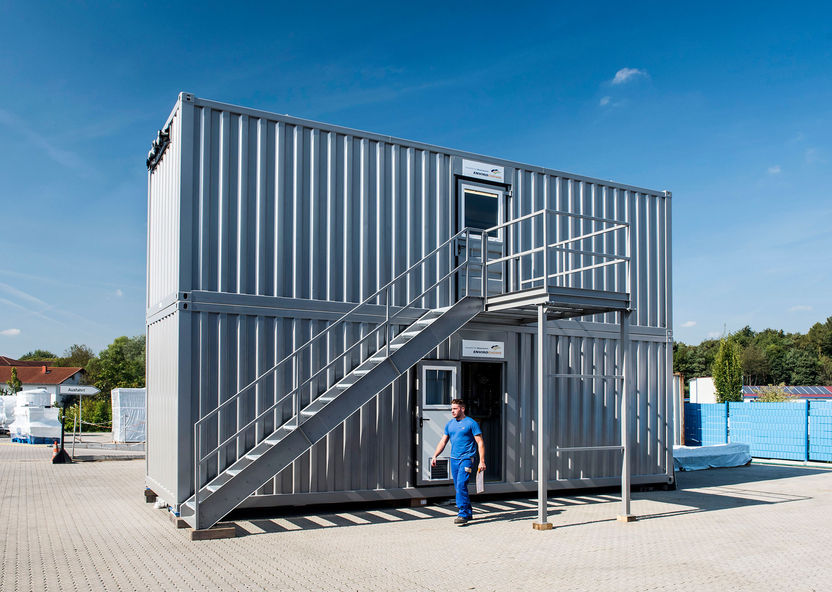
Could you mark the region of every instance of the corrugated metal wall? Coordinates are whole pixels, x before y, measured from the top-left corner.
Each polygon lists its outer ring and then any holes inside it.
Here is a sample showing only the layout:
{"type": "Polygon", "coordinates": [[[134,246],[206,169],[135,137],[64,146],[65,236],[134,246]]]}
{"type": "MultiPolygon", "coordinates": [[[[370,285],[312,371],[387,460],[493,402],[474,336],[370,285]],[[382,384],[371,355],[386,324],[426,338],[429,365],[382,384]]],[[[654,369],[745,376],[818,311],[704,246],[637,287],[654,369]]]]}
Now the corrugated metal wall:
{"type": "MultiPolygon", "coordinates": [[[[194,199],[188,210],[192,213],[193,242],[185,253],[192,275],[179,290],[199,290],[348,302],[361,301],[457,231],[453,160],[462,157],[418,144],[236,108],[198,100],[184,105],[193,125],[193,156],[194,199]]],[[[668,328],[666,282],[669,265],[666,231],[670,222],[668,200],[662,195],[595,180],[531,170],[496,159],[488,160],[508,166],[514,195],[509,204],[512,218],[546,207],[570,212],[630,220],[636,238],[631,290],[638,310],[634,325],[668,328]]],[[[623,266],[595,269],[570,279],[571,284],[590,289],[622,291],[626,286],[623,266]]],[[[589,232],[591,221],[562,218],[555,231],[555,240],[581,229],[589,232]]],[[[587,238],[578,248],[600,250],[611,241],[624,242],[623,234],[587,238]]],[[[446,263],[414,281],[408,295],[412,297],[436,280],[446,263]]],[[[518,232],[517,243],[530,246],[532,237],[518,232]]],[[[577,263],[589,264],[587,255],[572,255],[577,263]]],[[[396,302],[405,301],[402,292],[396,302]]]]}
{"type": "Polygon", "coordinates": [[[179,283],[180,245],[181,150],[175,148],[181,146],[181,120],[179,110],[175,110],[170,121],[169,129],[172,149],[166,150],[157,166],[149,177],[148,200],[148,243],[147,308],[156,307],[165,299],[177,291],[179,283]]]}
{"type": "Polygon", "coordinates": [[[182,466],[190,462],[191,455],[186,448],[182,451],[178,427],[183,395],[180,391],[179,368],[180,359],[178,354],[180,345],[179,314],[175,309],[149,322],[147,328],[147,359],[146,363],[147,391],[147,474],[154,482],[157,494],[170,503],[178,503],[181,489],[178,473],[182,466]]]}
{"type": "MultiPolygon", "coordinates": [[[[670,367],[670,200],[664,194],[326,125],[205,101],[184,95],[172,117],[181,121],[182,138],[175,136],[161,164],[150,176],[148,307],[171,293],[212,293],[213,306],[190,305],[190,331],[177,337],[191,356],[188,391],[178,393],[181,401],[193,401],[191,424],[326,326],[340,303],[359,302],[456,232],[456,179],[463,156],[504,166],[511,189],[510,212],[513,218],[545,207],[630,221],[632,232],[633,261],[629,282],[636,311],[632,316],[638,392],[633,437],[639,444],[633,474],[666,474],[666,404],[670,367]],[[295,303],[310,301],[330,314],[311,314],[295,303]],[[181,202],[178,211],[175,172],[181,166],[181,202]],[[174,248],[178,225],[181,249],[174,248]],[[170,253],[180,253],[178,269],[170,253]],[[251,295],[243,304],[238,295],[251,295]]],[[[265,487],[260,494],[411,487],[414,396],[404,376],[265,487]]],[[[552,411],[558,445],[617,444],[618,422],[611,381],[557,381],[552,411]]],[[[533,479],[533,340],[530,332],[509,333],[518,356],[509,360],[508,387],[515,390],[506,409],[506,475],[511,482],[533,479]]],[[[607,325],[565,321],[557,326],[583,327],[578,336],[552,337],[558,372],[612,373],[617,344],[607,325]]],[[[620,475],[619,456],[610,452],[586,452],[552,460],[561,480],[620,475]]],[[[628,284],[623,265],[588,271],[568,280],[571,285],[600,290],[624,290],[628,284]]],[[[293,380],[284,374],[254,393],[241,412],[242,416],[266,408],[293,380]]],[[[400,305],[447,272],[451,263],[442,262],[393,296],[400,305]]],[[[614,240],[622,251],[625,238],[621,233],[588,238],[577,249],[605,250],[614,240]]],[[[588,222],[562,218],[554,239],[591,229],[588,222]]],[[[516,244],[530,246],[538,226],[516,232],[516,244]]],[[[447,305],[452,295],[448,290],[427,301],[424,306],[447,305]]],[[[225,418],[209,440],[228,434],[233,418],[225,418]]],[[[189,453],[168,461],[192,471],[189,453]]],[[[596,316],[585,321],[617,323],[613,314],[596,316]]],[[[154,397],[149,365],[148,402],[154,397]]],[[[362,333],[359,325],[348,327],[353,337],[362,333]]],[[[572,254],[574,265],[590,263],[572,254]]],[[[447,358],[449,349],[444,346],[438,356],[447,358]]],[[[335,353],[339,345],[331,340],[328,346],[335,353]]]]}

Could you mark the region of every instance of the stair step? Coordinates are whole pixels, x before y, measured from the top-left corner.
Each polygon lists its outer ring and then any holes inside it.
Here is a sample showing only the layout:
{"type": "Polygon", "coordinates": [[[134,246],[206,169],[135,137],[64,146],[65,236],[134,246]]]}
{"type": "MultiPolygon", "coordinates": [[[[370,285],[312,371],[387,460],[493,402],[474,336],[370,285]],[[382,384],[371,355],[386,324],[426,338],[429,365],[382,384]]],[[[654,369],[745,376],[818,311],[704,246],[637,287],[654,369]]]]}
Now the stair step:
{"type": "Polygon", "coordinates": [[[255,454],[249,453],[243,456],[243,458],[250,459],[248,460],[254,461],[258,459],[263,455],[261,454],[255,454]]]}
{"type": "Polygon", "coordinates": [[[234,477],[242,471],[242,469],[229,469],[225,472],[231,477],[234,477]]]}

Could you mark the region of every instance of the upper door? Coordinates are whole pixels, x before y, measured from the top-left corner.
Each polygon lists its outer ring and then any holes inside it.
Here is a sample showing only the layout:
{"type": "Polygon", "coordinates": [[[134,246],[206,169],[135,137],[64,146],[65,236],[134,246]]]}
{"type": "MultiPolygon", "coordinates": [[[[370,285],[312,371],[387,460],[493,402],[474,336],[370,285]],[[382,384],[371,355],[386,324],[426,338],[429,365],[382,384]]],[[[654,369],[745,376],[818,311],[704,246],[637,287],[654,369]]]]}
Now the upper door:
{"type": "MultiPolygon", "coordinates": [[[[459,180],[458,185],[457,217],[459,229],[470,228],[474,230],[484,230],[504,223],[507,207],[505,190],[489,185],[459,180]]],[[[482,280],[481,269],[478,265],[484,251],[480,233],[472,233],[470,239],[461,241],[458,262],[462,262],[469,256],[472,263],[477,262],[470,267],[470,277],[464,273],[460,275],[459,294],[482,295],[482,280]]],[[[502,262],[488,267],[487,288],[489,295],[501,294],[504,288],[505,266],[502,262]]],[[[489,260],[499,259],[505,253],[504,229],[489,233],[485,247],[489,260]]]]}

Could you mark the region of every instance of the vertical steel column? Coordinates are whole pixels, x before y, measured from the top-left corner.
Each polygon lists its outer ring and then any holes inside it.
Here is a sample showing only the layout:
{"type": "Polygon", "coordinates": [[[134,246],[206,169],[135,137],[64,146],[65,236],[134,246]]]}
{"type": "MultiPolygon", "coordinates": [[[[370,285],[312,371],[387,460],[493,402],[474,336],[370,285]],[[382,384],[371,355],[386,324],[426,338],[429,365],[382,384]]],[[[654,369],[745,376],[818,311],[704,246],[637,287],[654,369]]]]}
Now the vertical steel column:
{"type": "Polygon", "coordinates": [[[390,321],[390,288],[388,287],[385,292],[385,323],[386,329],[385,342],[385,355],[389,358],[390,352],[391,326],[390,321]]]}
{"type": "Polygon", "coordinates": [[[549,442],[546,419],[546,400],[548,380],[547,345],[545,305],[538,305],[538,325],[537,329],[538,345],[537,376],[538,387],[537,414],[537,445],[538,467],[537,473],[538,481],[538,520],[532,524],[535,530],[547,530],[552,528],[552,524],[547,521],[548,476],[549,460],[549,442]]]}
{"type": "Polygon", "coordinates": [[[619,349],[621,378],[621,399],[620,403],[622,455],[621,494],[622,502],[622,513],[616,518],[623,522],[630,522],[635,520],[635,516],[631,514],[630,508],[631,480],[631,462],[629,428],[629,402],[631,374],[630,327],[630,310],[620,311],[620,345],[619,349]]]}
{"type": "Polygon", "coordinates": [[[483,268],[481,280],[481,284],[482,296],[485,302],[487,298],[487,277],[488,273],[487,252],[487,245],[488,239],[487,232],[483,231],[481,234],[481,259],[483,264],[483,268]]]}
{"type": "Polygon", "coordinates": [[[199,434],[200,426],[195,424],[194,435],[194,529],[196,530],[200,529],[199,516],[199,492],[200,488],[199,477],[199,452],[200,448],[199,443],[199,434]]]}
{"type": "Polygon", "coordinates": [[[548,235],[548,226],[549,214],[548,210],[544,210],[543,217],[543,247],[544,245],[543,254],[543,288],[548,289],[549,266],[548,265],[548,250],[549,246],[548,235]]]}

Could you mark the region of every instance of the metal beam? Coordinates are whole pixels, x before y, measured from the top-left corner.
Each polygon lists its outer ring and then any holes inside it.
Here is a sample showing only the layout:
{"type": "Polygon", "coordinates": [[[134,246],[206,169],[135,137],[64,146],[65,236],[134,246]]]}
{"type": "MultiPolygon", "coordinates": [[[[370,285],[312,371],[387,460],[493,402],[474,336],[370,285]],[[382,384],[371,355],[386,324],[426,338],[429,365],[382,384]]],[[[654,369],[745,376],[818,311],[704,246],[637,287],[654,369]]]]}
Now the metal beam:
{"type": "Polygon", "coordinates": [[[631,512],[631,465],[629,429],[629,406],[630,382],[632,377],[631,368],[632,355],[630,349],[630,311],[620,311],[620,345],[619,349],[621,381],[621,399],[620,404],[621,426],[621,439],[623,450],[621,482],[622,513],[616,518],[620,521],[625,522],[635,521],[635,517],[631,512]]]}
{"type": "Polygon", "coordinates": [[[538,319],[537,336],[538,340],[537,383],[538,388],[537,399],[537,444],[538,466],[537,474],[538,488],[538,519],[533,524],[534,530],[548,530],[552,528],[552,524],[547,521],[548,474],[549,462],[549,446],[548,427],[546,419],[546,398],[548,381],[547,348],[548,338],[546,332],[546,306],[541,304],[538,308],[538,319]]]}

